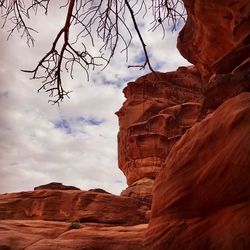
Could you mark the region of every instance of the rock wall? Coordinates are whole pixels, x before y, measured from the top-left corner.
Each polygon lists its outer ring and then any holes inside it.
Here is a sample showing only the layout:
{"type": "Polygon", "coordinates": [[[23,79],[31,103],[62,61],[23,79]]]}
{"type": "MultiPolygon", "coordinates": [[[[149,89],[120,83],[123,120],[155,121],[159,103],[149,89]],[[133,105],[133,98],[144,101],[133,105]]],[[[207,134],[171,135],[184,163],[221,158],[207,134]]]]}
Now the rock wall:
{"type": "Polygon", "coordinates": [[[250,174],[250,74],[250,2],[245,0],[235,1],[226,0],[222,1],[184,0],[188,15],[188,20],[178,39],[178,47],[181,53],[191,62],[195,64],[202,76],[202,91],[204,97],[201,114],[201,120],[188,130],[172,148],[165,160],[162,168],[155,181],[151,217],[145,240],[145,249],[151,250],[166,249],[172,250],[183,249],[191,250],[202,249],[216,250],[223,249],[250,249],[250,174]]]}
{"type": "Polygon", "coordinates": [[[127,178],[128,188],[122,192],[122,195],[128,196],[150,198],[155,177],[161,169],[166,157],[173,146],[180,138],[193,124],[199,120],[201,109],[201,105],[203,98],[201,94],[201,82],[200,75],[195,67],[181,67],[175,72],[151,74],[142,77],[134,82],[130,82],[124,90],[124,94],[127,99],[120,110],[116,113],[119,119],[120,130],[118,136],[118,154],[119,166],[127,178]]]}
{"type": "Polygon", "coordinates": [[[119,166],[127,178],[128,188],[122,192],[123,196],[150,197],[154,180],[158,172],[162,169],[165,159],[173,146],[189,128],[199,120],[204,118],[207,114],[212,112],[228,99],[237,95],[242,92],[250,90],[249,81],[250,51],[250,2],[246,0],[238,1],[194,1],[188,0],[183,2],[187,9],[188,19],[178,38],[178,47],[183,56],[196,65],[188,68],[181,67],[175,72],[150,74],[140,78],[134,82],[129,83],[124,92],[127,99],[118,113],[120,129],[118,136],[118,150],[119,166]]]}
{"type": "Polygon", "coordinates": [[[212,114],[189,129],[175,145],[166,159],[164,169],[160,172],[155,184],[152,208],[152,215],[147,233],[145,249],[177,249],[185,249],[189,250],[202,249],[250,249],[250,168],[250,93],[245,92],[228,100],[223,104],[212,114]]]}
{"type": "MultiPolygon", "coordinates": [[[[250,4],[249,0],[241,0],[237,1],[233,0],[184,0],[185,7],[186,7],[188,16],[187,21],[183,29],[179,35],[177,46],[180,52],[185,58],[198,67],[202,74],[202,75],[207,77],[216,71],[216,67],[213,66],[222,58],[233,49],[234,49],[245,39],[249,36],[250,32],[250,4]]],[[[239,53],[238,59],[234,58],[232,61],[238,65],[246,59],[249,55],[249,47],[245,49],[245,53],[239,53]]],[[[227,67],[224,62],[224,67],[227,67]]]]}

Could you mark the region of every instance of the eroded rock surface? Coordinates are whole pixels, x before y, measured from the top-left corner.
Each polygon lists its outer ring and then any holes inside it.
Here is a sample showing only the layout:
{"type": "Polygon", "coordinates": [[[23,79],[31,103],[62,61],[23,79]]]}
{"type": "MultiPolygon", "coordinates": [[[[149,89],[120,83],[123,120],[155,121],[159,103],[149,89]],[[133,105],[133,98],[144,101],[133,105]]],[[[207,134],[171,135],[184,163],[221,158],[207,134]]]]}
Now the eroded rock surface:
{"type": "Polygon", "coordinates": [[[22,249],[33,250],[47,250],[51,249],[70,250],[126,250],[142,249],[144,235],[147,224],[132,226],[114,226],[102,224],[88,223],[90,224],[82,224],[79,229],[69,229],[69,223],[63,222],[32,220],[5,220],[0,222],[0,250],[18,250],[22,249]]]}
{"type": "Polygon", "coordinates": [[[69,190],[65,191],[59,190],[35,190],[37,191],[14,193],[0,195],[0,219],[35,220],[64,221],[69,221],[90,222],[123,225],[133,225],[147,223],[147,218],[146,213],[149,209],[149,205],[146,203],[140,200],[128,197],[122,197],[110,194],[85,191],[77,191],[69,190]]]}
{"type": "Polygon", "coordinates": [[[154,187],[151,217],[145,243],[145,249],[153,250],[164,249],[174,250],[185,249],[189,250],[204,249],[214,250],[229,249],[250,249],[250,174],[250,81],[250,37],[250,4],[249,0],[233,1],[229,0],[217,1],[184,0],[188,15],[188,20],[178,39],[178,47],[183,56],[195,65],[201,74],[203,100],[201,120],[188,130],[172,148],[166,159],[163,167],[156,180],[154,187]]]}
{"type": "Polygon", "coordinates": [[[250,33],[250,0],[244,0],[237,1],[231,0],[224,0],[220,1],[214,0],[183,0],[184,3],[187,10],[188,16],[184,29],[180,32],[177,45],[178,49],[185,58],[198,67],[203,76],[210,76],[214,71],[213,65],[222,58],[227,55],[223,60],[229,62],[229,64],[219,64],[221,69],[225,69],[227,67],[231,67],[235,64],[239,64],[249,56],[249,38],[243,47],[239,45],[250,33]],[[233,50],[232,54],[229,52],[233,50]]]}
{"type": "Polygon", "coordinates": [[[150,74],[142,77],[134,82],[128,83],[128,85],[124,90],[124,94],[127,99],[120,110],[117,112],[120,128],[118,136],[118,152],[119,166],[127,178],[128,189],[122,192],[122,195],[145,197],[150,198],[154,179],[162,167],[163,162],[173,146],[180,138],[199,118],[201,110],[201,105],[203,98],[201,92],[201,81],[200,76],[195,67],[181,67],[175,72],[164,73],[150,74]]]}
{"type": "Polygon", "coordinates": [[[226,101],[211,115],[187,131],[175,145],[166,159],[164,168],[157,177],[153,194],[154,200],[152,207],[152,215],[146,241],[147,249],[214,249],[250,249],[250,228],[250,110],[250,93],[243,93],[226,101]]]}
{"type": "Polygon", "coordinates": [[[212,111],[216,109],[227,100],[243,92],[250,92],[250,64],[248,69],[241,68],[241,70],[236,70],[227,74],[218,74],[211,78],[205,89],[204,87],[204,100],[202,108],[203,112],[202,113],[206,114],[209,110],[212,111]]]}

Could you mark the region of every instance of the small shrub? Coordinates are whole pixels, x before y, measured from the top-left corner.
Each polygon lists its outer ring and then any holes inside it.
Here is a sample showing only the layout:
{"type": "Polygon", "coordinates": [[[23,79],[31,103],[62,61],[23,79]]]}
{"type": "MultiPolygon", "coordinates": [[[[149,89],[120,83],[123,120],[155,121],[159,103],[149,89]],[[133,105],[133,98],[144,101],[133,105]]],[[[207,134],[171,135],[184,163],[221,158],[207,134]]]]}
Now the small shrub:
{"type": "Polygon", "coordinates": [[[69,229],[79,229],[81,227],[81,223],[77,221],[72,222],[69,226],[69,229]]]}

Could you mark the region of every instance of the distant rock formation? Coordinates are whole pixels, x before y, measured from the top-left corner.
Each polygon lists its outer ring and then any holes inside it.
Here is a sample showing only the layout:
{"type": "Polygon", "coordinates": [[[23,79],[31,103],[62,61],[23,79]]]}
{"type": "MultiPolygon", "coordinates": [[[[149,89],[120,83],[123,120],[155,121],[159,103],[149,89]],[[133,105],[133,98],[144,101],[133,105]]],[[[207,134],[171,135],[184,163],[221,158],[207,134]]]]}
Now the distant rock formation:
{"type": "Polygon", "coordinates": [[[54,190],[80,190],[79,188],[72,186],[68,186],[64,185],[61,183],[56,182],[52,182],[44,185],[41,185],[37,187],[34,188],[34,190],[45,190],[43,189],[47,190],[45,189],[54,190]]]}
{"type": "Polygon", "coordinates": [[[100,250],[107,249],[112,250],[142,248],[146,229],[149,218],[148,213],[150,205],[142,200],[128,197],[122,197],[110,194],[99,189],[87,191],[73,190],[55,190],[42,188],[34,191],[4,194],[0,195],[0,249],[11,249],[15,250],[24,249],[39,249],[43,250],[52,249],[84,249],[89,250],[93,249],[100,250]],[[72,222],[80,226],[76,229],[72,228],[72,222]]]}
{"type": "Polygon", "coordinates": [[[23,192],[0,195],[0,220],[12,219],[19,220],[35,220],[58,221],[78,221],[82,223],[101,223],[119,225],[130,225],[143,224],[148,222],[147,213],[149,209],[149,205],[141,200],[127,197],[122,197],[110,194],[93,192],[94,191],[64,190],[53,190],[46,189],[30,192],[23,192]]]}
{"type": "Polygon", "coordinates": [[[110,193],[100,188],[97,188],[93,189],[89,189],[88,191],[92,192],[103,193],[110,194],[110,193]]]}

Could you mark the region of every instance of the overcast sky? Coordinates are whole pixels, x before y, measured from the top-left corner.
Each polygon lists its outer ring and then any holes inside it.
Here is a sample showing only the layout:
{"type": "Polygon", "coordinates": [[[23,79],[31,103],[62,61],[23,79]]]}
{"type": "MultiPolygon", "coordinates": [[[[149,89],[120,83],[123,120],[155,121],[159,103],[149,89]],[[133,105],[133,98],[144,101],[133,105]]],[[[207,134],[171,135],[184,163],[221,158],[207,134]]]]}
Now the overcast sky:
{"type": "MultiPolygon", "coordinates": [[[[74,73],[74,79],[67,79],[66,88],[73,91],[70,96],[70,100],[65,100],[59,107],[48,104],[48,96],[42,93],[38,95],[36,92],[40,85],[39,81],[29,80],[29,76],[21,72],[20,69],[33,69],[38,61],[49,49],[56,33],[64,22],[64,11],[53,5],[47,17],[39,15],[32,19],[32,24],[40,33],[35,35],[36,41],[35,47],[28,48],[25,40],[14,34],[7,43],[7,29],[0,30],[0,46],[1,50],[0,63],[0,149],[0,193],[31,190],[36,186],[52,182],[61,182],[67,185],[73,185],[84,190],[92,188],[101,188],[118,195],[126,186],[126,180],[117,163],[117,144],[118,120],[114,113],[121,107],[124,100],[122,90],[129,82],[148,72],[132,68],[128,69],[128,65],[137,63],[141,57],[141,48],[139,42],[135,39],[129,51],[129,59],[126,63],[124,54],[117,53],[105,71],[96,70],[91,73],[89,83],[83,71],[78,69],[74,73]]],[[[176,48],[176,40],[177,32],[168,31],[163,41],[160,30],[153,33],[146,31],[146,17],[140,24],[151,58],[151,63],[156,66],[158,70],[164,72],[174,70],[179,66],[188,64],[188,62],[180,56],[176,48]]]]}

